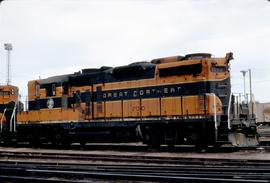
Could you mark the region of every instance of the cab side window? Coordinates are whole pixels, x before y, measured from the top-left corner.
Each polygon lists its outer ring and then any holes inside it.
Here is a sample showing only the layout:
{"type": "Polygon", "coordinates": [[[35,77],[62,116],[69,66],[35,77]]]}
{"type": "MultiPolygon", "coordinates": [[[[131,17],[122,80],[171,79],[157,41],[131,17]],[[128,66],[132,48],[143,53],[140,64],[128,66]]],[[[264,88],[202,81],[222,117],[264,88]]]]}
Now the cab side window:
{"type": "Polygon", "coordinates": [[[46,95],[49,96],[55,96],[56,94],[56,84],[54,83],[51,84],[46,87],[46,95]]]}
{"type": "Polygon", "coordinates": [[[35,96],[38,97],[40,96],[40,85],[38,84],[36,85],[35,96]]]}
{"type": "Polygon", "coordinates": [[[223,72],[227,72],[228,70],[226,66],[222,66],[212,65],[211,68],[211,72],[216,72],[214,73],[223,72]]]}

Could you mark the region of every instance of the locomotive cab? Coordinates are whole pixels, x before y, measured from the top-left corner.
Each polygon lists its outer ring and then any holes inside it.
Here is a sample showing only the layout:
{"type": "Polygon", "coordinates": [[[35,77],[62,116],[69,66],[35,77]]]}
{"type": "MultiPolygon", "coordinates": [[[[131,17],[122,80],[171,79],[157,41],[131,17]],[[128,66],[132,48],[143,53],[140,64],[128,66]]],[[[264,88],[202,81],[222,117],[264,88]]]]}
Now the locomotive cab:
{"type": "Polygon", "coordinates": [[[63,75],[61,76],[57,76],[46,79],[29,81],[28,84],[28,111],[24,112],[19,112],[17,116],[18,124],[39,123],[51,123],[72,122],[76,122],[84,119],[80,118],[81,113],[80,109],[79,109],[74,106],[72,106],[70,101],[74,99],[67,96],[72,96],[73,91],[69,90],[67,83],[68,75],[63,75]]]}

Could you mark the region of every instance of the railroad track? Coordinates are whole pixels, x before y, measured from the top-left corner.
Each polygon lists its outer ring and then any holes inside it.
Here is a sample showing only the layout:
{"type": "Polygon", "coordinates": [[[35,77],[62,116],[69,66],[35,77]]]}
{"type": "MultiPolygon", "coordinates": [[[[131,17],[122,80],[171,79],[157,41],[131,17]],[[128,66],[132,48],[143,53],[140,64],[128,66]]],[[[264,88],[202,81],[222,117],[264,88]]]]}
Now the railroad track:
{"type": "Polygon", "coordinates": [[[267,174],[265,169],[256,169],[256,171],[250,167],[246,168],[236,167],[222,167],[224,166],[216,167],[186,166],[171,167],[165,166],[148,166],[136,165],[132,166],[128,165],[124,166],[118,165],[97,165],[82,167],[71,168],[68,166],[61,166],[37,165],[30,164],[22,166],[18,165],[12,166],[9,164],[4,165],[5,167],[1,164],[0,170],[6,176],[0,176],[0,180],[4,180],[9,181],[13,179],[18,180],[30,181],[57,182],[88,182],[94,179],[112,180],[139,181],[175,182],[183,181],[188,182],[269,182],[270,177],[269,172],[267,174]],[[257,172],[263,172],[263,175],[257,172]]]}
{"type": "MultiPolygon", "coordinates": [[[[270,143],[266,142],[262,142],[262,146],[252,147],[235,147],[231,146],[211,147],[211,146],[204,149],[198,148],[194,146],[188,145],[179,145],[172,147],[165,146],[161,146],[158,148],[150,148],[143,144],[138,143],[134,143],[116,144],[90,143],[83,147],[78,144],[73,144],[69,146],[65,147],[66,146],[54,146],[50,144],[42,144],[41,143],[40,148],[44,149],[48,149],[57,150],[55,149],[64,150],[78,150],[82,151],[95,150],[107,150],[129,152],[201,152],[202,150],[205,152],[217,153],[222,152],[234,152],[244,150],[256,150],[261,149],[265,151],[270,151],[270,143]]],[[[5,146],[8,147],[29,148],[33,147],[32,146],[28,144],[16,144],[16,146],[5,146]]],[[[5,145],[0,143],[0,147],[5,145]]]]}
{"type": "MultiPolygon", "coordinates": [[[[219,164],[226,165],[240,165],[245,164],[243,165],[258,166],[270,166],[270,160],[249,160],[243,159],[239,160],[233,159],[201,158],[181,157],[171,157],[153,156],[131,155],[119,155],[97,154],[90,154],[66,153],[60,152],[62,153],[52,152],[18,152],[4,151],[0,150],[0,162],[7,162],[18,164],[25,163],[25,159],[28,162],[33,161],[33,162],[46,164],[45,160],[49,160],[49,164],[60,165],[70,161],[74,161],[79,162],[83,165],[89,165],[88,162],[91,164],[98,161],[103,162],[131,163],[157,164],[162,165],[160,164],[177,165],[182,164],[187,165],[194,164],[198,165],[199,164],[204,165],[211,164],[215,165],[219,164]]],[[[78,163],[73,164],[78,166],[78,163]]]]}
{"type": "Polygon", "coordinates": [[[0,150],[0,182],[57,182],[93,182],[100,181],[109,182],[113,180],[134,181],[169,182],[269,182],[270,178],[270,160],[259,160],[233,159],[195,158],[173,157],[162,157],[135,155],[121,155],[99,154],[90,154],[74,152],[58,152],[20,151],[10,151],[0,150]]]}

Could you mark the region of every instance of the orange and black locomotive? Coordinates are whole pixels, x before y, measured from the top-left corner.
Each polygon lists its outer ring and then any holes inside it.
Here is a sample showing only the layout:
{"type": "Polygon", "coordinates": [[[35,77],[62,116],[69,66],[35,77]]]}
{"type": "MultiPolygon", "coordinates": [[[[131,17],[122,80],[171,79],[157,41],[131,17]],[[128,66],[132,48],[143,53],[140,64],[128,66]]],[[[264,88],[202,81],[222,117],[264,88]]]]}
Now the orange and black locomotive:
{"type": "Polygon", "coordinates": [[[71,74],[51,77],[46,79],[33,80],[28,83],[28,111],[16,110],[16,118],[15,123],[8,120],[4,113],[5,107],[1,107],[1,115],[5,120],[1,129],[1,137],[8,136],[10,141],[28,141],[32,143],[51,142],[57,144],[69,144],[75,142],[83,144],[90,142],[128,142],[141,141],[149,145],[169,144],[167,145],[181,144],[212,145],[231,141],[238,146],[252,141],[256,144],[256,128],[255,121],[247,116],[242,119],[238,118],[234,114],[234,98],[231,92],[230,75],[230,62],[233,53],[228,53],[224,58],[214,58],[209,54],[191,54],[184,56],[177,56],[155,59],[149,62],[138,62],[118,67],[103,67],[96,69],[87,69],[71,74]]]}

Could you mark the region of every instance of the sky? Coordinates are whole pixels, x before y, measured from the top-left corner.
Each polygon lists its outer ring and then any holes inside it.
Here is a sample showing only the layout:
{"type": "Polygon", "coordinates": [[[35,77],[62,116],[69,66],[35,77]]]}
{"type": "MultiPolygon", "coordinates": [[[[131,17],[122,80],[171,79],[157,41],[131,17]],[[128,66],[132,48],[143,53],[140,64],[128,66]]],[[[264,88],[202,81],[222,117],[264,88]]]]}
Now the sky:
{"type": "Polygon", "coordinates": [[[231,62],[232,92],[243,92],[243,77],[240,70],[252,69],[252,83],[256,101],[270,102],[270,2],[266,0],[158,0],[136,0],[132,1],[124,0],[97,1],[85,0],[5,0],[0,5],[0,84],[6,83],[6,53],[3,46],[4,43],[12,43],[13,47],[11,54],[12,76],[12,84],[19,86],[23,99],[27,94],[27,81],[57,75],[73,73],[84,68],[98,68],[102,66],[119,66],[134,62],[175,55],[183,55],[200,52],[210,53],[217,57],[224,57],[227,52],[234,52],[234,58],[231,62]]]}

